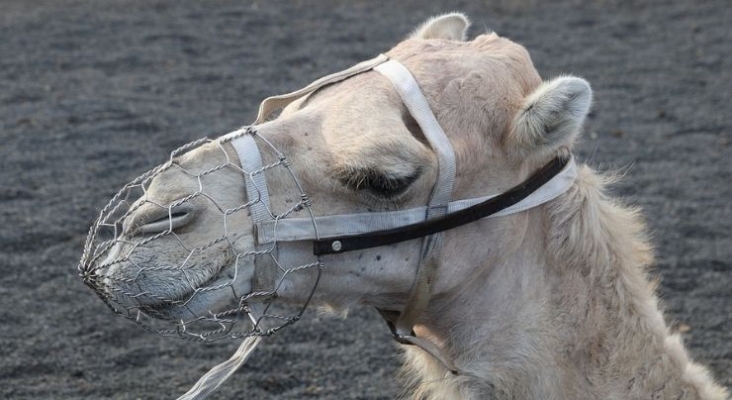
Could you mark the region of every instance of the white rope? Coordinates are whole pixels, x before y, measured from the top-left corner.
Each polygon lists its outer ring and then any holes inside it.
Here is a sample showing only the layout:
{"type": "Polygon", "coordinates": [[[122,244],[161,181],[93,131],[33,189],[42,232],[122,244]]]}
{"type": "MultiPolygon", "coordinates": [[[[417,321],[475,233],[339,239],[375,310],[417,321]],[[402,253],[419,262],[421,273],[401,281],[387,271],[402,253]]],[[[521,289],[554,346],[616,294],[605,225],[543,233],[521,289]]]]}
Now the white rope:
{"type": "Polygon", "coordinates": [[[216,366],[199,379],[197,383],[187,392],[176,400],[202,400],[208,397],[212,393],[244,363],[261,340],[261,336],[246,337],[234,355],[228,360],[216,366]]]}

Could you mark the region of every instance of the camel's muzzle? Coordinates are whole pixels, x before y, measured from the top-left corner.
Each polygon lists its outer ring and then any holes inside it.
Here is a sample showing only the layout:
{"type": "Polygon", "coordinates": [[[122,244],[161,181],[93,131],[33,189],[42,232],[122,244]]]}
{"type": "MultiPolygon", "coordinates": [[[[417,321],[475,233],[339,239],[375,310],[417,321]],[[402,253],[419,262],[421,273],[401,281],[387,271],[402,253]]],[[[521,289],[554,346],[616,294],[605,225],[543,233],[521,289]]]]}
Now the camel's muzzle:
{"type": "Polygon", "coordinates": [[[173,151],[169,161],[147,172],[123,187],[103,209],[90,231],[79,268],[83,280],[114,312],[160,334],[177,336],[198,341],[268,335],[298,320],[307,303],[295,308],[277,303],[277,290],[288,274],[307,269],[316,270],[311,287],[315,290],[322,264],[317,255],[304,254],[297,265],[286,266],[278,260],[276,241],[255,242],[254,225],[267,223],[273,226],[289,218],[313,220],[308,198],[290,170],[286,157],[272,147],[271,151],[279,155],[277,161],[263,166],[257,146],[272,145],[250,128],[243,128],[216,140],[202,139],[173,151]],[[293,181],[289,187],[299,191],[288,197],[299,200],[278,214],[271,209],[264,174],[273,169],[285,169],[293,181]],[[204,168],[193,170],[180,161],[183,155],[204,145],[214,148],[215,162],[208,161],[204,168]],[[246,189],[244,195],[222,200],[206,184],[222,179],[231,179],[246,189]],[[240,162],[230,157],[225,148],[231,142],[249,154],[239,154],[240,162]],[[172,187],[188,185],[187,189],[172,199],[161,200],[172,187]],[[207,234],[194,232],[205,227],[207,234]],[[157,186],[164,186],[168,191],[161,191],[157,186]]]}

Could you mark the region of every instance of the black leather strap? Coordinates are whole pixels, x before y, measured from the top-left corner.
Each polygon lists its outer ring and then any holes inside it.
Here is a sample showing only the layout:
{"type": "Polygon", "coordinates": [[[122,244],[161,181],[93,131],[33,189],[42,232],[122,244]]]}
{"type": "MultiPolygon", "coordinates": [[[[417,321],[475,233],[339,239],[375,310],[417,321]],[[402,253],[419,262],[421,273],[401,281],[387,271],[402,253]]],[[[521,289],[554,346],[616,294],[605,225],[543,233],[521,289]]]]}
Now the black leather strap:
{"type": "Polygon", "coordinates": [[[564,169],[571,157],[566,156],[555,158],[522,183],[497,196],[470,207],[435,219],[427,220],[397,228],[362,234],[331,238],[314,241],[313,254],[318,255],[334,254],[388,245],[419,238],[458,227],[499,212],[519,202],[541,187],[564,169]]]}

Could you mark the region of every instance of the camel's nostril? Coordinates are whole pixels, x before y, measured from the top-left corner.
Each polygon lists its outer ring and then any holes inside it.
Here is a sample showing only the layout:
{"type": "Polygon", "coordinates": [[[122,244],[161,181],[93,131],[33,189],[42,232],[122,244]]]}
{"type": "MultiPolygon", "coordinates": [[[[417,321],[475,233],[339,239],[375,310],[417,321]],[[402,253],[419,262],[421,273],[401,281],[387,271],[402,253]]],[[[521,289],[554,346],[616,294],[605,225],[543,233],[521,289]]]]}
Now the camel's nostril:
{"type": "Polygon", "coordinates": [[[133,235],[156,234],[175,230],[183,227],[189,224],[194,218],[194,211],[191,205],[187,204],[183,204],[164,208],[154,209],[143,213],[135,217],[135,221],[131,224],[133,228],[131,234],[133,235]]]}

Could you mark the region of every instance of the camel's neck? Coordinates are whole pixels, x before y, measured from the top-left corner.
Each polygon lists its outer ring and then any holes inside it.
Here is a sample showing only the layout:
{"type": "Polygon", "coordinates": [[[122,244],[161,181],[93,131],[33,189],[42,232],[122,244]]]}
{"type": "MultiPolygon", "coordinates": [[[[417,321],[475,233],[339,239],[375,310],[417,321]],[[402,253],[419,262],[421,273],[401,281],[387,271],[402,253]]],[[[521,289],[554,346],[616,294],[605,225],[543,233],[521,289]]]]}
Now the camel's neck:
{"type": "Polygon", "coordinates": [[[496,259],[475,273],[470,285],[451,296],[438,297],[429,317],[436,324],[419,327],[417,332],[443,345],[462,371],[462,376],[445,380],[441,366],[416,349],[408,349],[408,367],[413,369],[417,389],[431,398],[630,398],[679,398],[685,393],[688,398],[725,398],[721,388],[715,388],[702,369],[689,361],[678,337],[669,334],[644,269],[652,262],[651,251],[644,236],[644,228],[635,212],[616,204],[602,193],[603,179],[587,168],[581,168],[577,184],[561,198],[528,213],[526,230],[520,245],[506,257],[496,259]]]}

